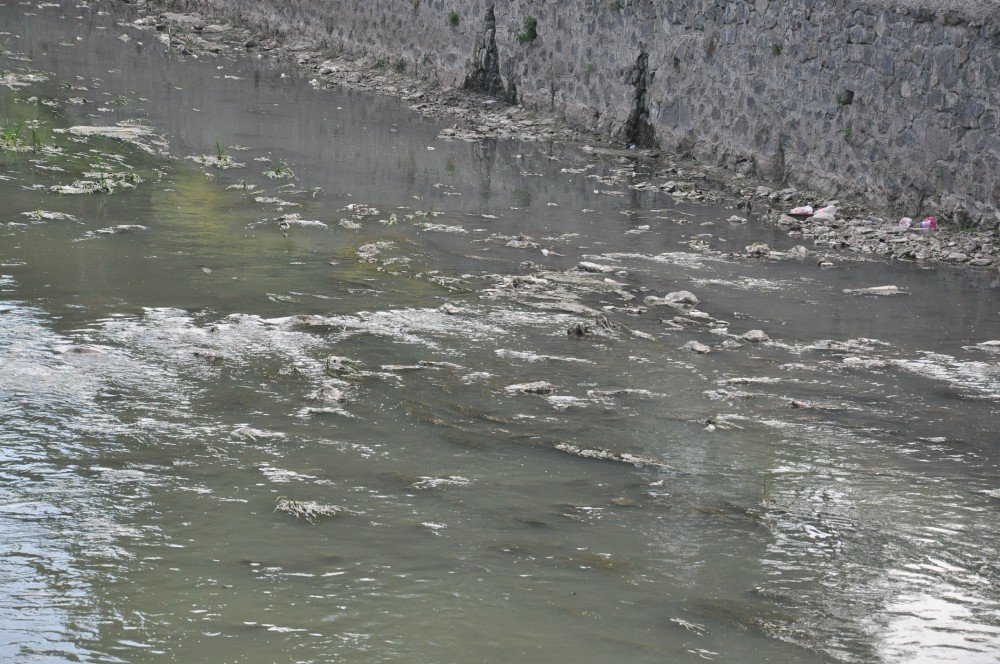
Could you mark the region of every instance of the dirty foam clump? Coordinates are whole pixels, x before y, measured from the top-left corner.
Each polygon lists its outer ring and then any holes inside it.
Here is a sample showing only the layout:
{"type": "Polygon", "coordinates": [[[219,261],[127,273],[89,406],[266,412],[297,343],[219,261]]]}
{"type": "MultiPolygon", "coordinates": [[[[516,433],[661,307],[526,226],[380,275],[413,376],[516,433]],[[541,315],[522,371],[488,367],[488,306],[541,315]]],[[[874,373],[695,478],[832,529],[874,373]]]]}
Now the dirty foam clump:
{"type": "Polygon", "coordinates": [[[152,484],[149,475],[144,471],[137,469],[117,469],[94,466],[91,469],[99,472],[102,479],[111,483],[142,483],[147,486],[152,484]]]}
{"type": "Polygon", "coordinates": [[[876,358],[872,358],[855,355],[851,355],[843,358],[841,364],[843,368],[850,369],[872,370],[883,369],[889,364],[887,360],[876,358]]]}
{"type": "Polygon", "coordinates": [[[987,399],[1000,399],[1000,364],[977,361],[961,361],[948,355],[924,351],[920,359],[899,359],[889,360],[889,364],[923,377],[941,381],[962,389],[971,396],[987,399]]]}
{"type": "Polygon", "coordinates": [[[468,385],[488,380],[493,377],[493,374],[483,371],[478,372],[473,372],[463,375],[461,378],[462,383],[468,385]]]}
{"type": "Polygon", "coordinates": [[[843,289],[844,294],[859,295],[871,295],[882,296],[905,295],[909,293],[894,285],[887,285],[885,286],[870,287],[850,289],[843,289]]]}
{"type": "Polygon", "coordinates": [[[282,161],[272,169],[262,172],[263,175],[273,180],[278,180],[289,179],[295,177],[295,173],[282,161]]]}
{"type": "Polygon", "coordinates": [[[320,378],[324,372],[323,362],[313,359],[314,351],[323,345],[314,335],[277,327],[254,315],[232,314],[218,321],[202,324],[186,311],[172,308],[146,308],[142,316],[112,318],[104,323],[102,333],[117,342],[139,348],[147,353],[171,358],[180,365],[203,371],[206,366],[205,358],[211,356],[228,360],[239,366],[251,366],[262,357],[278,358],[294,366],[299,373],[320,378]]]}
{"type": "Polygon", "coordinates": [[[49,79],[43,74],[28,72],[15,72],[5,71],[0,73],[0,86],[7,87],[14,91],[17,88],[26,87],[34,83],[44,82],[49,79]]]}
{"type": "Polygon", "coordinates": [[[656,255],[651,255],[636,253],[612,253],[602,254],[600,258],[619,260],[627,259],[642,260],[692,269],[705,269],[705,262],[723,262],[722,258],[699,253],[683,252],[667,252],[656,255]]]}
{"type": "Polygon", "coordinates": [[[432,232],[453,233],[463,234],[468,233],[468,230],[460,226],[426,222],[419,224],[420,228],[424,231],[432,232]]]}
{"type": "Polygon", "coordinates": [[[256,196],[253,201],[262,204],[268,204],[273,205],[277,208],[292,207],[301,207],[301,204],[284,200],[276,197],[266,196],[256,196]]]}
{"type": "Polygon", "coordinates": [[[764,384],[776,384],[782,382],[783,379],[779,377],[759,376],[754,376],[750,377],[736,377],[721,379],[717,382],[721,385],[741,385],[764,384]]]}
{"type": "Polygon", "coordinates": [[[233,430],[231,434],[234,439],[242,441],[255,443],[260,441],[269,440],[282,440],[287,438],[287,434],[281,432],[277,432],[258,429],[247,426],[241,426],[233,430]]]}
{"type": "Polygon", "coordinates": [[[527,307],[554,312],[568,313],[587,316],[596,316],[601,313],[581,300],[586,297],[593,298],[603,294],[615,294],[625,303],[635,298],[627,289],[625,284],[600,274],[573,270],[562,271],[545,271],[532,275],[509,275],[499,274],[487,275],[496,285],[481,291],[480,298],[492,300],[514,300],[527,307]]]}
{"type": "Polygon", "coordinates": [[[602,274],[609,274],[616,273],[622,269],[619,267],[613,266],[586,261],[582,261],[577,264],[576,268],[581,271],[602,274]]]}
{"type": "Polygon", "coordinates": [[[505,328],[519,327],[536,328],[564,327],[572,323],[576,320],[574,316],[564,313],[556,313],[540,311],[498,309],[488,313],[487,317],[505,328]]]}
{"type": "Polygon", "coordinates": [[[553,394],[555,390],[555,386],[545,381],[535,381],[532,382],[508,385],[503,389],[507,392],[513,394],[526,394],[549,395],[553,394]]]}
{"type": "Polygon", "coordinates": [[[73,215],[60,212],[54,212],[42,210],[36,210],[32,211],[20,213],[24,216],[36,221],[76,221],[78,218],[73,215]]]}
{"type": "Polygon", "coordinates": [[[985,351],[989,353],[1000,353],[1000,340],[992,340],[981,342],[971,347],[964,347],[967,349],[973,349],[985,351]]]}
{"type": "Polygon", "coordinates": [[[278,220],[279,229],[287,230],[291,227],[309,227],[328,228],[327,224],[321,221],[302,219],[298,213],[291,213],[283,215],[278,220]]]}
{"type": "Polygon", "coordinates": [[[733,288],[739,290],[744,290],[756,292],[773,291],[786,291],[798,285],[793,282],[746,277],[742,277],[737,279],[698,278],[691,280],[695,284],[701,286],[713,285],[733,288]]]}
{"type": "Polygon", "coordinates": [[[648,306],[667,306],[684,311],[696,306],[700,303],[699,298],[689,291],[678,291],[669,293],[665,296],[661,297],[655,296],[647,296],[643,299],[643,303],[648,306]]]}
{"type": "Polygon", "coordinates": [[[588,390],[587,394],[591,399],[603,401],[607,402],[610,398],[617,397],[631,396],[654,397],[659,395],[647,389],[635,388],[607,388],[603,389],[592,389],[588,390]]]}
{"type": "Polygon", "coordinates": [[[347,392],[342,388],[350,387],[348,382],[340,380],[328,380],[318,389],[310,395],[311,399],[318,402],[332,404],[347,403],[349,399],[347,392]]]}
{"type": "Polygon", "coordinates": [[[142,182],[142,178],[132,171],[119,171],[117,172],[86,172],[83,179],[77,180],[68,185],[54,185],[49,187],[49,191],[63,195],[85,195],[99,193],[111,194],[120,189],[132,189],[142,182]]]}
{"type": "Polygon", "coordinates": [[[355,253],[361,262],[373,262],[383,251],[394,247],[395,243],[391,241],[377,241],[360,246],[355,253]]]}
{"type": "Polygon", "coordinates": [[[355,416],[340,405],[335,404],[324,406],[312,406],[304,407],[298,410],[295,415],[300,418],[310,418],[331,415],[347,418],[355,418],[355,416]]]}
{"type": "Polygon", "coordinates": [[[228,155],[193,155],[186,158],[203,166],[224,170],[242,168],[246,165],[235,161],[228,155]]]}
{"type": "Polygon", "coordinates": [[[90,239],[103,236],[107,236],[118,235],[148,230],[146,226],[135,224],[124,224],[120,225],[99,229],[85,233],[81,239],[90,239]]]}
{"type": "Polygon", "coordinates": [[[342,210],[350,212],[354,217],[359,219],[366,216],[376,216],[381,214],[379,209],[363,203],[352,203],[340,209],[342,210]]]}
{"type": "Polygon", "coordinates": [[[494,352],[498,357],[521,360],[527,362],[554,361],[580,363],[583,364],[595,364],[590,360],[579,358],[548,355],[522,351],[518,351],[506,349],[497,349],[494,352]]]}
{"type": "Polygon", "coordinates": [[[303,519],[314,524],[318,519],[334,517],[344,514],[356,515],[361,513],[337,505],[325,504],[314,501],[298,501],[283,497],[279,497],[276,501],[275,512],[283,512],[291,515],[299,519],[303,519]]]}
{"type": "Polygon", "coordinates": [[[546,400],[556,411],[565,411],[572,407],[585,408],[589,405],[589,400],[569,395],[550,395],[546,396],[546,400]]]}
{"type": "Polygon", "coordinates": [[[888,349],[892,347],[890,343],[876,339],[864,338],[853,338],[855,339],[842,340],[822,339],[800,346],[788,346],[793,352],[812,351],[830,351],[838,353],[865,354],[875,353],[879,349],[888,349]]]}
{"type": "Polygon", "coordinates": [[[152,127],[128,122],[124,122],[116,125],[106,126],[79,125],[68,128],[59,128],[52,130],[56,133],[63,133],[84,138],[100,137],[117,140],[131,144],[150,154],[155,154],[165,152],[168,145],[165,140],[157,136],[152,127]]]}
{"type": "Polygon", "coordinates": [[[400,309],[371,312],[363,311],[353,315],[342,315],[326,317],[318,316],[296,316],[266,320],[268,324],[277,325],[283,329],[335,333],[341,339],[364,334],[386,337],[402,343],[417,344],[437,348],[439,344],[426,337],[460,337],[473,341],[483,341],[495,339],[508,333],[504,328],[488,324],[475,319],[448,314],[436,309],[400,309]]]}
{"type": "Polygon", "coordinates": [[[428,522],[422,522],[421,525],[429,529],[437,535],[439,531],[447,528],[447,525],[442,523],[428,522]]]}
{"type": "Polygon", "coordinates": [[[666,469],[672,469],[671,465],[648,456],[629,453],[620,453],[604,449],[586,448],[568,443],[560,443],[555,446],[556,450],[587,459],[600,460],[666,469]]]}
{"type": "Polygon", "coordinates": [[[412,488],[420,490],[431,489],[446,486],[467,486],[471,483],[469,479],[461,476],[456,476],[435,477],[424,476],[411,484],[412,488]]]}
{"type": "Polygon", "coordinates": [[[292,481],[314,480],[317,476],[299,473],[289,470],[274,467],[269,464],[259,464],[258,468],[263,475],[270,481],[274,483],[288,483],[292,481]]]}

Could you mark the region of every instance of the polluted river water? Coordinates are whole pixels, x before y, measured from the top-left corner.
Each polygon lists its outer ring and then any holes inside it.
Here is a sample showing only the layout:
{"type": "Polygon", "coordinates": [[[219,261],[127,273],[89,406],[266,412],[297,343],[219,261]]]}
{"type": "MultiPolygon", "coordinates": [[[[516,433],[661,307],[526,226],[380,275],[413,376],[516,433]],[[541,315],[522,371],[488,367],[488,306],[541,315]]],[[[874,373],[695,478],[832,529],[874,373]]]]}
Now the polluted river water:
{"type": "Polygon", "coordinates": [[[532,661],[543,662],[997,662],[1000,655],[1000,292],[995,275],[933,264],[895,263],[795,249],[798,241],[760,223],[732,223],[733,208],[635,189],[631,162],[564,144],[444,140],[440,123],[394,100],[342,90],[323,90],[264,60],[168,54],[154,30],[135,30],[113,5],[8,2],[0,5],[0,375],[0,660],[23,662],[532,661]],[[886,296],[845,291],[892,284],[902,292],[886,296]],[[764,241],[775,252],[759,258],[743,248],[764,241]]]}

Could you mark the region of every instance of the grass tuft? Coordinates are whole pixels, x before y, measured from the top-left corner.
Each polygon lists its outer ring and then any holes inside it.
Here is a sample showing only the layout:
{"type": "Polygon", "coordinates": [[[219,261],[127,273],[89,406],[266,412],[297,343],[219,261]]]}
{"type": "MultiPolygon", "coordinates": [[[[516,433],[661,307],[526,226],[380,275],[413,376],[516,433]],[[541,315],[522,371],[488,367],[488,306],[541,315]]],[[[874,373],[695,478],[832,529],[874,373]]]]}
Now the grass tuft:
{"type": "Polygon", "coordinates": [[[523,31],[515,35],[517,40],[521,43],[532,43],[537,37],[537,20],[531,16],[526,16],[523,21],[523,31]]]}

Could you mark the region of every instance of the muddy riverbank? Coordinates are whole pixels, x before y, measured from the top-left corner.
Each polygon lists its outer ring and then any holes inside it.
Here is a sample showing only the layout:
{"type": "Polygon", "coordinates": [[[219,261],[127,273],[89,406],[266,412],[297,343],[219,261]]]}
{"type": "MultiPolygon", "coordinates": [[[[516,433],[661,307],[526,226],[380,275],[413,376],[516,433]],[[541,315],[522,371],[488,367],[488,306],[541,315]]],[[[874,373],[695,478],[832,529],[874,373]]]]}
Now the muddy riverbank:
{"type": "Polygon", "coordinates": [[[337,57],[319,44],[300,38],[264,34],[252,26],[225,24],[225,17],[160,11],[161,3],[152,2],[136,4],[135,17],[125,27],[158,32],[157,38],[182,55],[198,57],[264,57],[293,66],[315,87],[330,88],[338,86],[398,98],[412,109],[432,118],[452,118],[456,124],[441,131],[441,138],[474,142],[487,140],[556,141],[594,145],[592,152],[622,162],[612,181],[666,192],[679,200],[729,200],[745,212],[735,216],[787,228],[790,235],[818,246],[901,260],[936,261],[966,264],[974,268],[1000,270],[1000,221],[975,225],[936,218],[918,203],[902,218],[846,200],[831,200],[831,194],[770,185],[743,174],[702,165],[657,151],[636,149],[623,150],[604,136],[569,126],[564,120],[455,88],[438,85],[408,74],[406,62],[366,56],[351,58],[337,57]],[[831,216],[792,218],[786,213],[810,203],[816,211],[833,203],[837,211],[831,216]],[[934,228],[920,228],[924,219],[933,219],[934,228]],[[636,175],[645,180],[635,184],[636,175]],[[646,162],[635,168],[635,161],[646,162]]]}
{"type": "Polygon", "coordinates": [[[530,0],[427,2],[292,2],[232,0],[171,0],[177,11],[202,11],[285,38],[308,52],[315,45],[427,81],[450,87],[470,87],[631,144],[693,155],[701,162],[824,192],[827,198],[863,201],[896,217],[933,214],[954,224],[992,230],[1000,220],[996,195],[998,166],[995,25],[998,3],[892,1],[758,2],[721,5],[713,1],[613,2],[530,0]]]}

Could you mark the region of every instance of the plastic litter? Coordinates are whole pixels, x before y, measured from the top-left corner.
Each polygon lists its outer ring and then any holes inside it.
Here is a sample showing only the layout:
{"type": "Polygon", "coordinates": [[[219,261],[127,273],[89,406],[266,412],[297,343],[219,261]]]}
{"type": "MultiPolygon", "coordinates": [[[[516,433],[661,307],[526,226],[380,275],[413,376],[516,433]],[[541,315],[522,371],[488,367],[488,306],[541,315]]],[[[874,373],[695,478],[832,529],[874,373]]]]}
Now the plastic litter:
{"type": "Polygon", "coordinates": [[[920,228],[926,228],[935,229],[938,227],[936,217],[932,216],[928,216],[921,221],[919,225],[920,228]]]}
{"type": "Polygon", "coordinates": [[[789,212],[790,216],[798,216],[807,217],[812,216],[814,212],[814,208],[810,205],[807,205],[794,208],[789,212]]]}
{"type": "Polygon", "coordinates": [[[835,221],[836,217],[837,209],[836,205],[829,205],[819,209],[813,214],[812,218],[818,220],[831,221],[835,221]]]}
{"type": "Polygon", "coordinates": [[[909,217],[904,217],[899,221],[898,226],[902,228],[910,228],[913,224],[913,219],[909,217]]]}

